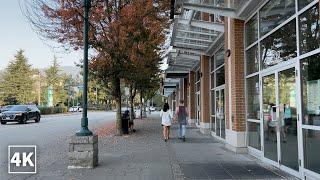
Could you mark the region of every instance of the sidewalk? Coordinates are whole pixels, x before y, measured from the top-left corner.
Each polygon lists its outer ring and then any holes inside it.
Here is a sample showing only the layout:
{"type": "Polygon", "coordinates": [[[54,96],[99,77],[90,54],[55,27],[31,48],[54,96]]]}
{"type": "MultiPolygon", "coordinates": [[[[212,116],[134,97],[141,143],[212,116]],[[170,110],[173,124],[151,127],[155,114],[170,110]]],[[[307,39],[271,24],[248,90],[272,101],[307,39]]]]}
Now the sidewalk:
{"type": "Polygon", "coordinates": [[[159,114],[154,112],[149,119],[135,120],[135,128],[137,131],[133,135],[119,137],[110,135],[106,136],[99,136],[99,166],[91,170],[84,169],[78,170],[67,170],[67,156],[47,167],[46,170],[39,170],[39,174],[31,176],[26,179],[74,179],[93,180],[108,179],[149,180],[195,179],[295,179],[292,177],[274,168],[262,164],[256,159],[248,155],[236,154],[225,149],[223,144],[211,137],[200,134],[198,129],[194,127],[187,127],[187,136],[186,143],[177,138],[177,127],[172,126],[171,138],[168,142],[164,142],[161,135],[161,128],[159,114]]]}

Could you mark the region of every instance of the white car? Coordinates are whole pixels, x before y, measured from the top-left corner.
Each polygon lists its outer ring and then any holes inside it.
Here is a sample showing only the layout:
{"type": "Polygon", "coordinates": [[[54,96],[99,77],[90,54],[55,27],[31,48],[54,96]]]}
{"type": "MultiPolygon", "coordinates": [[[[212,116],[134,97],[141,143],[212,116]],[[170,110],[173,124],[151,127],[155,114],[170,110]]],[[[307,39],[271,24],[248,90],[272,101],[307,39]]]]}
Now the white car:
{"type": "Polygon", "coordinates": [[[70,107],[68,111],[71,112],[82,112],[83,110],[84,109],[80,106],[72,106],[74,107],[70,107]]]}
{"type": "Polygon", "coordinates": [[[149,108],[150,111],[155,111],[156,109],[156,108],[152,106],[150,107],[149,108]]]}

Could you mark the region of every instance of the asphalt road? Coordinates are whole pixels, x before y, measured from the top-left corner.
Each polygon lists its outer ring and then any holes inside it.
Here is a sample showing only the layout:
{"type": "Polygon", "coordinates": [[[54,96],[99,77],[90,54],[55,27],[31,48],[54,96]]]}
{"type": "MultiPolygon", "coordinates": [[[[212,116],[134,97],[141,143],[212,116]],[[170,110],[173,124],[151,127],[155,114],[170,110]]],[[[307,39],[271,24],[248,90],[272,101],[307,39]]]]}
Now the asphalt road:
{"type": "MultiPolygon", "coordinates": [[[[11,178],[16,179],[20,179],[19,176],[14,176],[8,175],[7,161],[8,157],[8,145],[37,145],[38,168],[43,168],[55,162],[60,157],[68,151],[68,138],[80,129],[80,121],[82,114],[80,113],[72,113],[74,114],[60,115],[50,115],[42,117],[40,123],[35,123],[31,120],[28,124],[8,123],[5,125],[0,125],[0,179],[3,180],[11,178]]],[[[104,124],[115,120],[115,112],[88,112],[89,125],[89,129],[95,129],[104,124]]]]}

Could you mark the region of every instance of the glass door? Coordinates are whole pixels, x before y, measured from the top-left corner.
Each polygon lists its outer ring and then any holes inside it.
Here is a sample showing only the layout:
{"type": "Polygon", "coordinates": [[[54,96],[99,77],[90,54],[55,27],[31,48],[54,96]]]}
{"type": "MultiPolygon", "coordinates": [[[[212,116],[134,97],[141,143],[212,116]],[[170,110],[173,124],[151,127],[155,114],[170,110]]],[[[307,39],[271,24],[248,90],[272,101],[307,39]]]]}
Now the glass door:
{"type": "Polygon", "coordinates": [[[297,113],[296,88],[295,67],[283,70],[278,70],[262,77],[262,102],[264,142],[264,157],[275,162],[278,166],[284,166],[297,171],[299,170],[298,158],[297,113]]]}
{"type": "Polygon", "coordinates": [[[215,91],[215,104],[216,110],[215,108],[216,126],[216,135],[224,139],[225,139],[225,100],[224,89],[220,89],[215,91]]]}

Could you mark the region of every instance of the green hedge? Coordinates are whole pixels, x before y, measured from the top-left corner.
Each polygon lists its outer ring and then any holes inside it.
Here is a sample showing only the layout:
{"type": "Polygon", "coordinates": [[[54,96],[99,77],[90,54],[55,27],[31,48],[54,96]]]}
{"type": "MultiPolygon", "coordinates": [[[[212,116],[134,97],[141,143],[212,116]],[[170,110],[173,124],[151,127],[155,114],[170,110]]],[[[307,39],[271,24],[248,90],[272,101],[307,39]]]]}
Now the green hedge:
{"type": "Polygon", "coordinates": [[[65,113],[68,112],[68,108],[66,107],[39,107],[39,111],[40,110],[42,115],[53,114],[61,113],[65,113]]]}

